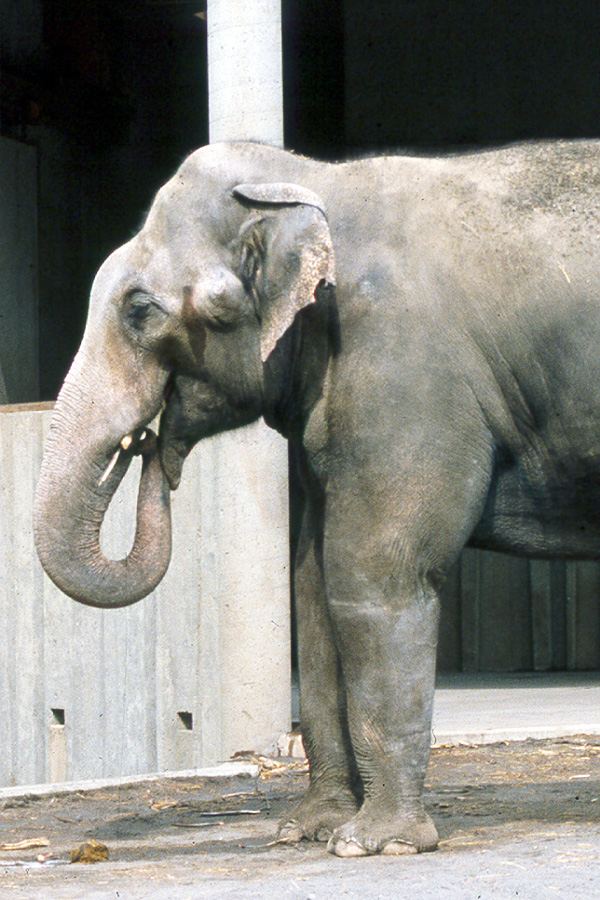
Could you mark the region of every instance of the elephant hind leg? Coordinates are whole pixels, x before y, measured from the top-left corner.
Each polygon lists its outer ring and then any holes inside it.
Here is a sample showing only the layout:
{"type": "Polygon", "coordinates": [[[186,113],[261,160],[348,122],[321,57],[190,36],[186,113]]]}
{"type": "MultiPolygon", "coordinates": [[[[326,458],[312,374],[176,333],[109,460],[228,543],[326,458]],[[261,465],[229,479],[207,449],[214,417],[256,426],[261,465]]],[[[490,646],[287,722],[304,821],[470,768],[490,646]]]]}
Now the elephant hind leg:
{"type": "Polygon", "coordinates": [[[334,831],[354,816],[362,799],[362,789],[347,727],[346,700],[337,651],[325,594],[322,564],[322,508],[317,497],[306,506],[296,561],[295,577],[301,708],[300,713],[302,736],[310,767],[310,784],[307,793],[279,824],[279,840],[287,842],[296,842],[302,839],[328,841],[334,831]]]}

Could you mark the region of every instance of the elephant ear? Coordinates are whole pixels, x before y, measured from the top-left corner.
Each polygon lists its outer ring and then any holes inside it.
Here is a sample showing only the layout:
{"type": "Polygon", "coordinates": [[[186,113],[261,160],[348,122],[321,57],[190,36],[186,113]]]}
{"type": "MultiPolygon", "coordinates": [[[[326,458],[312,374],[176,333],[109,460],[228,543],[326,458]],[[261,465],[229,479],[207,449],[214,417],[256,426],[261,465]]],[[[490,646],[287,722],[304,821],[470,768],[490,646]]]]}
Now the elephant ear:
{"type": "Polygon", "coordinates": [[[252,210],[239,231],[241,276],[255,299],[261,320],[261,357],[264,362],[273,350],[277,342],[290,326],[298,312],[316,301],[318,289],[324,285],[335,285],[335,273],[333,247],[323,203],[315,193],[299,185],[284,183],[266,184],[241,184],[234,188],[234,196],[252,210]]]}

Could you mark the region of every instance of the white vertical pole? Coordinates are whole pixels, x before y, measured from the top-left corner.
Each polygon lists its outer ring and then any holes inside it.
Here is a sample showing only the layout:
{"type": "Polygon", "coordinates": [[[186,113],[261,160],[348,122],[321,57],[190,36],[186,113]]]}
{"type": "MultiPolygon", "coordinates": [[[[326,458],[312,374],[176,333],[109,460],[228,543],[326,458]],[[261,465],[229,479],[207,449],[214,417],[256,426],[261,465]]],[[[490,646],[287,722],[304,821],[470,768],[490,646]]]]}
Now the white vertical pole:
{"type": "MultiPolygon", "coordinates": [[[[219,532],[214,543],[220,626],[221,712],[224,756],[239,750],[264,749],[290,726],[289,597],[289,555],[287,469],[287,443],[262,423],[214,439],[214,478],[219,532]]],[[[211,143],[231,140],[254,140],[278,146],[283,145],[283,110],[280,0],[208,0],[209,131],[211,143]]]]}
{"type": "Polygon", "coordinates": [[[209,129],[210,142],[237,140],[254,140],[277,146],[283,146],[283,108],[281,18],[280,0],[208,0],[207,26],[208,30],[209,129]]]}

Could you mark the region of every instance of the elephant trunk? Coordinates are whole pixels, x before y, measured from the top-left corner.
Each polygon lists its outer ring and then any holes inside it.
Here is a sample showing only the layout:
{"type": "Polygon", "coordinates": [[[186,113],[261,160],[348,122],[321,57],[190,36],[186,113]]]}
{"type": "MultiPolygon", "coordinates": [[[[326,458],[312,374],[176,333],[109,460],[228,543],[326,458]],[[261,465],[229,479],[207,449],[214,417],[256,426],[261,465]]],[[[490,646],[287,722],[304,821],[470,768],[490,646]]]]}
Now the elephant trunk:
{"type": "Polygon", "coordinates": [[[36,545],[43,566],[50,577],[63,592],[85,605],[104,608],[117,608],[135,603],[151,592],[163,577],[169,564],[171,549],[170,498],[168,485],[158,457],[155,435],[147,429],[138,428],[118,437],[96,421],[92,427],[83,412],[80,391],[65,383],[57,402],[46,447],[36,498],[34,524],[36,545]],[[135,454],[142,455],[142,470],[138,495],[136,531],[133,546],[128,556],[120,561],[105,558],[100,546],[100,530],[105,513],[135,454]]]}

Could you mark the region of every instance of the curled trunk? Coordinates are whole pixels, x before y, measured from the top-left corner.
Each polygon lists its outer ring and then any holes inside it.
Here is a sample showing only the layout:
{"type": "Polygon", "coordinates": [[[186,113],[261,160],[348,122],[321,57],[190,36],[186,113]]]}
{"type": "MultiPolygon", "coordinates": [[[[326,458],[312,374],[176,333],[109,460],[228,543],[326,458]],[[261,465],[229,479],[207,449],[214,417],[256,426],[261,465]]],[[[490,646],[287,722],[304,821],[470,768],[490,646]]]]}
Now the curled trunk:
{"type": "Polygon", "coordinates": [[[163,577],[169,564],[171,547],[170,504],[169,489],[157,454],[156,437],[147,429],[142,441],[137,433],[124,450],[117,439],[104,436],[93,443],[94,429],[88,429],[93,436],[82,438],[83,431],[65,409],[64,397],[59,398],[45,452],[36,499],[34,526],[36,544],[41,561],[49,576],[64,593],[87,605],[105,608],[122,607],[136,602],[151,592],[163,577]],[[106,559],[100,548],[100,528],[110,502],[135,454],[141,454],[143,459],[138,496],[136,532],[132,549],[126,558],[119,560],[106,559]]]}

